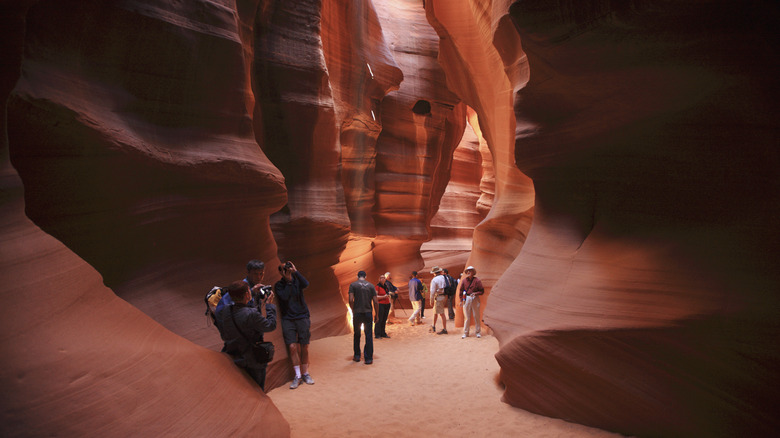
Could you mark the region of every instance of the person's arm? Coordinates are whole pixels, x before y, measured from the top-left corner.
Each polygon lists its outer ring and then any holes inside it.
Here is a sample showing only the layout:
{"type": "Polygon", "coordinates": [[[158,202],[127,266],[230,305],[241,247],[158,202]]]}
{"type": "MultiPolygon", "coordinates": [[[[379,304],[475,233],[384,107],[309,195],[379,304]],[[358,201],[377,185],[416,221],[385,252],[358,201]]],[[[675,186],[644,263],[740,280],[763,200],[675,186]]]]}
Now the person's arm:
{"type": "Polygon", "coordinates": [[[349,287],[348,296],[350,307],[354,307],[354,292],[353,287],[351,284],[349,287]]]}
{"type": "Polygon", "coordinates": [[[463,300],[464,302],[463,287],[463,278],[464,274],[461,274],[461,276],[456,288],[456,294],[459,298],[460,299],[456,302],[458,307],[462,306],[463,300]]]}
{"type": "Polygon", "coordinates": [[[277,321],[276,306],[270,302],[273,298],[273,291],[259,304],[256,314],[256,319],[254,322],[255,329],[260,332],[270,332],[276,329],[277,321]],[[261,308],[265,308],[265,316],[264,318],[261,312],[261,308]]]}
{"type": "Polygon", "coordinates": [[[299,271],[295,270],[293,273],[298,279],[299,281],[301,291],[302,290],[309,286],[310,283],[308,281],[299,271]]]}

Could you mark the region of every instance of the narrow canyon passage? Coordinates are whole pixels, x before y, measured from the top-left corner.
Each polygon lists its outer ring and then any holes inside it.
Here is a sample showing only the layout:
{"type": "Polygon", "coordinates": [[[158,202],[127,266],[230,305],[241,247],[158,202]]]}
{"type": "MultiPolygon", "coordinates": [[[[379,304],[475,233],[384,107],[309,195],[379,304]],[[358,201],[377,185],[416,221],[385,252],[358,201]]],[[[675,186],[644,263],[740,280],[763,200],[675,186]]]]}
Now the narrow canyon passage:
{"type": "Polygon", "coordinates": [[[310,347],[314,385],[304,385],[292,391],[287,384],[272,390],[267,394],[290,424],[292,437],[372,436],[517,437],[616,437],[620,435],[530,413],[501,402],[502,389],[497,382],[499,368],[494,356],[498,349],[498,340],[491,335],[462,339],[460,329],[449,330],[449,334],[440,336],[429,333],[426,325],[412,327],[402,323],[404,314],[399,310],[397,314],[400,318],[388,326],[389,339],[374,340],[374,363],[370,365],[352,362],[352,334],[315,340],[310,347]]]}

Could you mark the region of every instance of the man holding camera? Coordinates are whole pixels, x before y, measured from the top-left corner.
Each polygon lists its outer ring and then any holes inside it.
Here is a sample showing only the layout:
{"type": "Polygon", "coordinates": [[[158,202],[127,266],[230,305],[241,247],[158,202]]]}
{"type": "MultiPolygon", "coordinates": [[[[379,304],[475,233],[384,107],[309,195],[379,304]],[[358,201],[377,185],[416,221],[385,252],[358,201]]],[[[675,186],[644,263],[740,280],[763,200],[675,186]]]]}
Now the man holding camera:
{"type": "Polygon", "coordinates": [[[284,342],[289,347],[289,353],[295,373],[290,389],[296,389],[302,381],[307,384],[315,384],[309,373],[309,359],[308,348],[310,341],[310,315],[308,307],[304,299],[303,290],[310,284],[298,271],[291,261],[286,262],[277,268],[283,277],[274,286],[274,292],[278,296],[281,315],[281,322],[284,342]]]}
{"type": "Polygon", "coordinates": [[[245,369],[252,379],[264,390],[267,362],[258,362],[253,353],[252,344],[256,342],[263,342],[263,333],[276,330],[276,307],[270,302],[273,298],[273,292],[270,291],[256,302],[258,307],[248,305],[250,298],[250,291],[249,284],[244,281],[235,281],[227,288],[232,299],[232,304],[226,305],[216,312],[216,323],[224,343],[223,352],[228,353],[233,359],[235,364],[241,368],[245,369]],[[262,315],[261,309],[265,309],[266,317],[262,315]]]}
{"type": "MultiPolygon", "coordinates": [[[[250,291],[250,299],[247,305],[257,307],[259,300],[254,299],[261,294],[261,290],[264,286],[261,282],[264,275],[264,263],[259,260],[251,260],[246,264],[247,276],[243,281],[249,285],[250,291]]],[[[223,295],[215,308],[215,313],[220,311],[224,306],[228,306],[235,303],[228,292],[223,295]]]]}

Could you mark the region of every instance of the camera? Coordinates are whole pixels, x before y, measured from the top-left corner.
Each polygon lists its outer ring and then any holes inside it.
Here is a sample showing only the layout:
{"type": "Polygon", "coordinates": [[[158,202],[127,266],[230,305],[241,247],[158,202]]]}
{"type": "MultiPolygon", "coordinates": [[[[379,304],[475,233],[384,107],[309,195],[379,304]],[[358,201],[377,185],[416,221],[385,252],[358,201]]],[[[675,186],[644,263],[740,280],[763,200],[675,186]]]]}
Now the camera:
{"type": "Polygon", "coordinates": [[[288,269],[292,268],[292,263],[291,261],[287,261],[284,266],[286,268],[284,269],[288,269]]]}
{"type": "Polygon", "coordinates": [[[256,294],[254,298],[255,298],[256,303],[266,298],[272,291],[273,286],[269,285],[265,286],[262,286],[256,294]]]}

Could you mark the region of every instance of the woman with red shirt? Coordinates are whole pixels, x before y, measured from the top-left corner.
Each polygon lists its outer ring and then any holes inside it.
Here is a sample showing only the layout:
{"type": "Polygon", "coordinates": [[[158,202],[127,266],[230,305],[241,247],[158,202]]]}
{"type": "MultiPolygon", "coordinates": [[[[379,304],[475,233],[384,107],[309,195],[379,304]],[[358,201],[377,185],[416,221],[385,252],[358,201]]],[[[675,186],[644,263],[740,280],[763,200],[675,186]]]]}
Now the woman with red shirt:
{"type": "Polygon", "coordinates": [[[386,332],[386,325],[391,305],[391,302],[388,287],[385,283],[385,275],[380,275],[379,282],[375,285],[379,307],[378,317],[375,326],[375,339],[384,338],[390,338],[386,332]]]}

